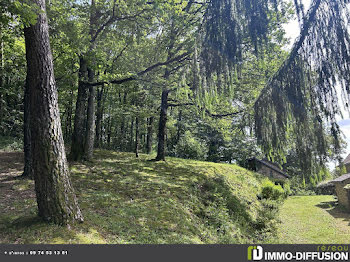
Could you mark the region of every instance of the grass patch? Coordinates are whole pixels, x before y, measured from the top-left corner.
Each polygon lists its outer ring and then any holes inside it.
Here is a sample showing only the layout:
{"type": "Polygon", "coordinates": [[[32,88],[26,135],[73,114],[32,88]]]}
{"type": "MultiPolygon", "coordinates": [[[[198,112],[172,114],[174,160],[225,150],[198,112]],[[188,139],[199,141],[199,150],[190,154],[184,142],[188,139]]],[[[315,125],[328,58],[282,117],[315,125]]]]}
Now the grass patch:
{"type": "MultiPolygon", "coordinates": [[[[143,154],[137,160],[132,153],[122,153],[107,151],[96,151],[93,162],[71,164],[71,176],[85,220],[84,224],[74,225],[69,229],[46,224],[36,217],[36,205],[34,197],[24,200],[19,199],[11,204],[12,208],[0,214],[0,243],[97,243],[159,244],[178,243],[251,243],[257,241],[266,241],[273,236],[274,228],[272,210],[276,210],[277,202],[260,201],[262,176],[235,165],[213,163],[171,158],[164,162],[154,162],[148,161],[151,157],[143,154]]],[[[11,191],[20,192],[34,188],[32,184],[18,179],[11,187],[11,191]]]]}
{"type": "Polygon", "coordinates": [[[322,195],[320,196],[295,196],[288,198],[281,209],[280,216],[282,224],[281,222],[279,229],[279,243],[285,243],[290,244],[294,243],[303,244],[342,244],[350,242],[350,229],[349,225],[350,221],[350,216],[349,212],[338,206],[335,197],[328,195],[322,195]]]}
{"type": "Polygon", "coordinates": [[[0,151],[5,152],[22,151],[23,149],[23,141],[20,139],[12,137],[8,137],[0,136],[0,151]]]}

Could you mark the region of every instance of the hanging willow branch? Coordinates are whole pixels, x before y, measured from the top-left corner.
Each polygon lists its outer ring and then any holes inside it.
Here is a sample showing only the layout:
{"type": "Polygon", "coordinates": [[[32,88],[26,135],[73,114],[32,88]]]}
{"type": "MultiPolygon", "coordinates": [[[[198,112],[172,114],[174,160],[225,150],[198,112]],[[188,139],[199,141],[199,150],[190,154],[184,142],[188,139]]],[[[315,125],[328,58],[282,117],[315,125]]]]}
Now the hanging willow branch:
{"type": "Polygon", "coordinates": [[[265,40],[268,33],[269,25],[269,20],[268,15],[271,10],[271,6],[277,10],[278,6],[278,0],[214,0],[209,3],[204,16],[203,27],[201,37],[202,50],[201,51],[201,57],[207,77],[213,73],[222,73],[227,69],[231,70],[242,62],[242,54],[244,46],[244,41],[248,39],[254,46],[256,51],[258,51],[259,45],[265,40]]]}
{"type": "Polygon", "coordinates": [[[202,22],[193,56],[192,71],[191,69],[192,88],[199,106],[207,107],[216,106],[215,99],[208,101],[207,97],[216,97],[219,99],[230,99],[234,97],[235,83],[239,82],[240,75],[244,62],[245,53],[249,53],[262,54],[265,44],[267,44],[272,32],[277,28],[274,15],[279,15],[288,9],[288,5],[283,0],[211,0],[207,2],[202,22]],[[211,101],[215,103],[211,105],[206,104],[211,101]]]}
{"type": "Polygon", "coordinates": [[[293,47],[289,57],[276,74],[272,77],[255,104],[255,111],[256,133],[258,141],[262,146],[263,150],[271,157],[284,155],[292,142],[295,147],[300,160],[305,168],[310,168],[311,162],[316,159],[322,162],[327,158],[327,149],[332,141],[335,153],[339,154],[340,146],[339,142],[341,138],[339,128],[336,122],[336,116],[342,113],[339,104],[344,104],[348,108],[350,80],[350,39],[348,30],[350,13],[348,7],[349,0],[313,0],[309,11],[303,18],[301,34],[293,47]],[[327,131],[332,135],[333,139],[329,139],[327,131]],[[342,101],[339,102],[340,94],[342,101]]]}

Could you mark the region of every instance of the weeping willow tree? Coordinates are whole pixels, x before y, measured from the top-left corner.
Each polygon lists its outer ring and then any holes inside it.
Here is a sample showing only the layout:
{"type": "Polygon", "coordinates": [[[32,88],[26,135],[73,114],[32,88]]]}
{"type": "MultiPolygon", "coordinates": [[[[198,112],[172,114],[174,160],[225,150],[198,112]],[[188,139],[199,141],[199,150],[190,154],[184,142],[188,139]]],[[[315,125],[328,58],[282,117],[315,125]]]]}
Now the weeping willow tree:
{"type": "Polygon", "coordinates": [[[301,32],[292,49],[288,58],[271,79],[255,103],[255,126],[257,139],[265,153],[271,158],[283,162],[288,149],[295,148],[301,167],[305,170],[311,172],[316,163],[323,165],[330,153],[330,147],[334,154],[340,155],[341,143],[341,133],[335,117],[342,114],[342,108],[348,109],[350,80],[350,40],[348,31],[350,10],[348,5],[350,1],[346,0],[313,0],[307,14],[300,2],[296,0],[295,5],[301,25],[301,32]]]}
{"type": "MultiPolygon", "coordinates": [[[[270,159],[283,163],[289,150],[294,150],[298,157],[301,168],[311,174],[317,165],[324,165],[330,155],[339,155],[341,148],[341,133],[337,124],[336,117],[341,114],[342,104],[347,109],[349,100],[349,80],[350,37],[347,29],[349,21],[349,0],[313,0],[307,13],[301,0],[292,0],[300,25],[300,35],[293,47],[287,59],[270,80],[255,103],[255,130],[258,141],[264,152],[270,159]]],[[[199,101],[205,101],[202,97],[221,94],[225,97],[232,92],[232,88],[240,79],[240,70],[244,60],[245,52],[253,51],[258,56],[262,54],[269,35],[281,21],[287,5],[287,1],[279,0],[264,1],[260,0],[220,0],[209,2],[204,15],[198,48],[198,57],[193,56],[199,65],[195,66],[199,76],[193,84],[199,101]]]]}
{"type": "Polygon", "coordinates": [[[199,38],[193,58],[195,62],[193,65],[193,71],[199,76],[194,78],[193,85],[199,104],[203,104],[207,97],[220,96],[224,99],[228,97],[232,97],[235,85],[239,84],[241,70],[246,57],[245,54],[252,53],[259,56],[263,53],[267,43],[272,40],[268,37],[281,26],[281,22],[286,22],[285,16],[290,6],[287,1],[277,0],[218,0],[207,2],[207,7],[203,16],[203,22],[199,32],[199,38]]]}

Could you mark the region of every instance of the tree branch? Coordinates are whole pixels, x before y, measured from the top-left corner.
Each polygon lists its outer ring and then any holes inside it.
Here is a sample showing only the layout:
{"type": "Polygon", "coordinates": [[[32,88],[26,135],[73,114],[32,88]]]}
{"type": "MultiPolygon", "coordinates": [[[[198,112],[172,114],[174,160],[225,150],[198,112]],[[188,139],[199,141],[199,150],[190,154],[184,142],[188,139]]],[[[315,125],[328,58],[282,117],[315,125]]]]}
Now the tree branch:
{"type": "Polygon", "coordinates": [[[207,109],[205,109],[205,112],[210,116],[214,118],[222,118],[230,116],[233,116],[246,112],[243,110],[236,112],[231,113],[219,114],[213,114],[207,109]]]}
{"type": "Polygon", "coordinates": [[[82,82],[87,86],[100,86],[100,85],[112,83],[113,84],[120,84],[131,81],[137,80],[137,78],[146,74],[159,67],[167,65],[181,60],[188,56],[189,56],[190,52],[187,52],[183,54],[175,57],[164,62],[160,62],[152,65],[147,68],[144,70],[139,72],[132,76],[120,79],[113,80],[108,82],[104,81],[105,82],[95,82],[97,83],[82,82]]]}

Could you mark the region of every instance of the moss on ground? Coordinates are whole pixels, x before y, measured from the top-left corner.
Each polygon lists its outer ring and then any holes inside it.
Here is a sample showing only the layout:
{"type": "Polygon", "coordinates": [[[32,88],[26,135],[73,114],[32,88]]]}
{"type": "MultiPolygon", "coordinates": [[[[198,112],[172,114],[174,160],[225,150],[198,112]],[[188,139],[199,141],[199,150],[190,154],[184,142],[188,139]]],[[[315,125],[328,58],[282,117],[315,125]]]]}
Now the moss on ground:
{"type": "MultiPolygon", "coordinates": [[[[109,151],[96,151],[94,161],[83,163],[71,163],[71,176],[85,220],[83,224],[73,225],[70,229],[44,223],[36,215],[36,206],[32,182],[20,179],[13,179],[0,170],[0,193],[2,185],[5,189],[0,194],[0,224],[0,243],[109,243],[148,244],[189,243],[250,243],[256,241],[271,242],[274,236],[273,216],[266,218],[266,205],[259,199],[262,177],[235,165],[213,163],[171,158],[164,162],[153,162],[148,160],[153,157],[141,154],[137,160],[132,153],[121,153],[109,151]]],[[[271,213],[271,202],[267,211],[271,213]]]]}

